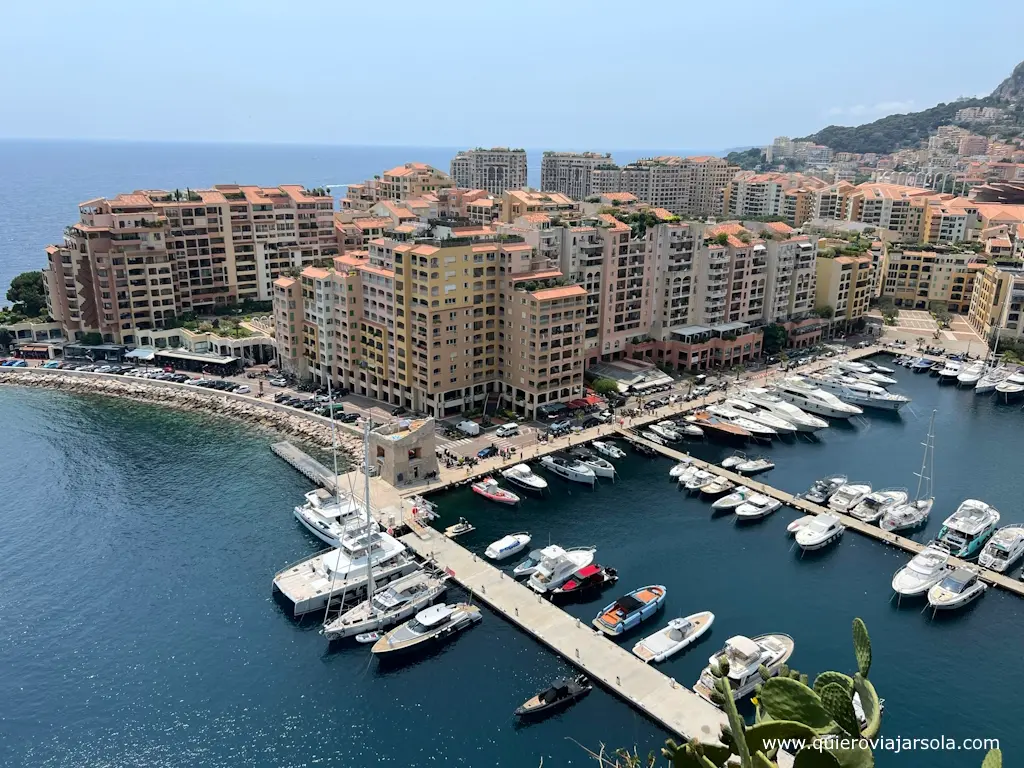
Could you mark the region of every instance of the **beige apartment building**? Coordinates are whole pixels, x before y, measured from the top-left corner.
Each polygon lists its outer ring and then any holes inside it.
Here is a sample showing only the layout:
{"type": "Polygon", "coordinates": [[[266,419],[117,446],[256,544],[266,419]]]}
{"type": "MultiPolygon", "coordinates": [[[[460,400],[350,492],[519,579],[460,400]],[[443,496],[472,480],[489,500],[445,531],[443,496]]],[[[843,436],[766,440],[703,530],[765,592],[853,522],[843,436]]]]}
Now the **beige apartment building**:
{"type": "Polygon", "coordinates": [[[65,229],[63,244],[48,247],[44,283],[51,315],[66,328],[67,337],[73,339],[98,331],[106,341],[128,344],[138,343],[139,331],[163,328],[167,321],[187,312],[211,312],[216,306],[271,299],[272,282],[285,270],[330,257],[339,252],[333,228],[333,197],[295,185],[268,188],[220,184],[208,190],[144,191],[87,201],[79,206],[79,221],[65,229]]]}
{"type": "Polygon", "coordinates": [[[440,191],[456,186],[454,180],[447,174],[425,163],[411,162],[387,170],[379,176],[361,183],[349,185],[346,190],[346,197],[341,200],[342,211],[368,211],[382,200],[399,201],[420,198],[430,195],[436,196],[440,191]]]}
{"type": "Polygon", "coordinates": [[[719,215],[723,212],[724,191],[739,168],[718,157],[687,157],[661,156],[642,160],[623,166],[609,165],[594,169],[592,173],[592,192],[597,195],[608,192],[631,192],[641,202],[651,206],[663,208],[674,214],[693,216],[719,215]]]}
{"type": "Polygon", "coordinates": [[[813,192],[829,185],[821,179],[799,173],[756,173],[749,171],[742,171],[737,173],[724,190],[724,215],[735,218],[766,217],[784,217],[791,226],[800,226],[813,216],[813,192]]]}
{"type": "Polygon", "coordinates": [[[1024,325],[1021,321],[1024,308],[1024,269],[1018,263],[1000,264],[988,264],[976,273],[973,293],[967,318],[974,330],[985,339],[991,339],[998,333],[1001,339],[1019,339],[1024,333],[1024,325]]]}
{"type": "Polygon", "coordinates": [[[450,175],[456,186],[465,189],[481,189],[499,197],[508,189],[523,189],[528,185],[527,170],[527,155],[525,149],[509,149],[502,146],[489,149],[479,148],[459,152],[452,160],[450,166],[450,175]]]}
{"type": "Polygon", "coordinates": [[[874,267],[871,255],[826,257],[819,254],[816,263],[816,281],[815,308],[831,307],[834,311],[833,322],[839,322],[848,325],[862,319],[869,308],[874,267]]]}
{"type": "Polygon", "coordinates": [[[947,249],[923,251],[890,249],[887,261],[887,269],[882,289],[882,295],[892,297],[896,306],[917,309],[931,309],[934,302],[943,302],[951,313],[968,313],[971,306],[976,276],[985,269],[985,264],[972,251],[960,252],[947,249]]]}
{"type": "Polygon", "coordinates": [[[544,151],[542,160],[540,190],[546,192],[557,192],[579,201],[585,200],[595,194],[592,180],[593,170],[606,166],[614,166],[612,155],[589,152],[580,153],[544,151]]]}
{"type": "Polygon", "coordinates": [[[506,223],[510,223],[521,216],[534,213],[542,213],[550,215],[561,215],[574,216],[579,213],[580,207],[576,201],[561,193],[538,192],[530,189],[507,190],[502,197],[499,221],[506,223]]]}

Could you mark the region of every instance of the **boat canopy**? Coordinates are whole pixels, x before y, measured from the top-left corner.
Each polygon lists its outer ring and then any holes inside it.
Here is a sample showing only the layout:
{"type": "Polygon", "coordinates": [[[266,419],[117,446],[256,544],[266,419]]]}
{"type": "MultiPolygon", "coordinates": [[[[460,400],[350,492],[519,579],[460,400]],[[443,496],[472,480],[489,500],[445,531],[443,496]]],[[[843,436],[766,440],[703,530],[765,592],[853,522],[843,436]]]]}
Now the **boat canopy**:
{"type": "Polygon", "coordinates": [[[576,572],[575,576],[579,579],[587,578],[596,574],[600,573],[601,569],[600,565],[590,564],[576,572]]]}
{"type": "Polygon", "coordinates": [[[631,594],[622,597],[618,599],[613,607],[621,610],[628,614],[641,609],[645,604],[632,595],[631,594]]]}
{"type": "Polygon", "coordinates": [[[736,656],[738,660],[749,663],[759,658],[761,653],[760,648],[753,640],[744,636],[735,636],[726,640],[726,650],[727,654],[736,656]]]}
{"type": "Polygon", "coordinates": [[[447,619],[453,610],[448,606],[443,604],[438,604],[425,609],[416,614],[415,620],[425,627],[431,627],[447,619]]]}

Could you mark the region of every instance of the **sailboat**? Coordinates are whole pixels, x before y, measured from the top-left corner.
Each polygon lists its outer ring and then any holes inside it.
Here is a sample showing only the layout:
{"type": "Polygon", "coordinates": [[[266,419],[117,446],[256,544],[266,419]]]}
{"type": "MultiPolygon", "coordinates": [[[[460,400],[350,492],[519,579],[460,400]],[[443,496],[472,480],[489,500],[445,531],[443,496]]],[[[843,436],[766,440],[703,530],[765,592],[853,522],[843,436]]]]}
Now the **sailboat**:
{"type": "Polygon", "coordinates": [[[925,443],[920,472],[916,474],[919,480],[914,499],[887,510],[883,515],[879,523],[882,529],[890,532],[913,528],[924,524],[927,520],[934,502],[932,481],[934,458],[934,424],[937,410],[933,410],[925,443]]]}

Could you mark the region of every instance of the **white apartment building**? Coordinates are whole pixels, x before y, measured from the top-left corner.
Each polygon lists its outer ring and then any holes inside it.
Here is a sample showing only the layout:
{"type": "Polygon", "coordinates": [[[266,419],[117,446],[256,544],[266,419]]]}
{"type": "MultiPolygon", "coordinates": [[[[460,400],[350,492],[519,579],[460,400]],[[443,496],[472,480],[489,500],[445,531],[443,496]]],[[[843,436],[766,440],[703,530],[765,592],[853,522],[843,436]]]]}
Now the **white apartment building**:
{"type": "Polygon", "coordinates": [[[593,171],[602,166],[612,166],[615,162],[609,153],[602,154],[591,152],[578,153],[545,151],[542,157],[540,190],[544,192],[559,192],[577,200],[584,200],[595,193],[592,182],[593,171]]]}
{"type": "Polygon", "coordinates": [[[525,150],[496,147],[491,149],[477,148],[460,152],[451,160],[450,175],[457,187],[467,189],[483,189],[494,195],[500,195],[510,189],[520,189],[526,187],[528,182],[527,155],[525,150]]]}

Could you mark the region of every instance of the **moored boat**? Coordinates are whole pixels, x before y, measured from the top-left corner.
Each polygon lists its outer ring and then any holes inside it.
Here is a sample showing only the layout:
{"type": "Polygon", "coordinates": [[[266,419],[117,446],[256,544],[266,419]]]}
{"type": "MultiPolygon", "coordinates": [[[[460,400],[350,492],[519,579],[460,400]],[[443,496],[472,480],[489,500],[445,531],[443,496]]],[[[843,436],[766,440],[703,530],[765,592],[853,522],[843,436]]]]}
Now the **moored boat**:
{"type": "Polygon", "coordinates": [[[464,518],[460,517],[457,523],[447,527],[444,531],[444,535],[448,538],[454,539],[458,536],[475,531],[475,527],[464,518]]]}
{"type": "Polygon", "coordinates": [[[827,505],[830,508],[838,512],[847,514],[854,508],[868,495],[872,492],[871,486],[866,483],[846,483],[836,490],[828,500],[827,505]]]}
{"type": "Polygon", "coordinates": [[[513,577],[517,579],[522,578],[527,578],[533,574],[540,562],[542,556],[540,550],[534,550],[529,553],[526,559],[519,562],[513,569],[513,577]]]}
{"type": "Polygon", "coordinates": [[[584,464],[579,460],[563,454],[556,454],[543,456],[540,461],[545,468],[563,478],[568,480],[593,486],[596,481],[596,474],[592,468],[584,464]]]}
{"type": "Polygon", "coordinates": [[[761,494],[754,494],[734,509],[738,520],[751,520],[763,518],[769,515],[780,507],[782,503],[778,500],[761,494]]]}
{"type": "Polygon", "coordinates": [[[578,570],[566,581],[562,585],[550,591],[551,600],[570,600],[599,592],[617,582],[619,577],[615,568],[607,568],[598,564],[591,564],[578,570]]]}
{"type": "Polygon", "coordinates": [[[968,499],[961,503],[957,510],[945,520],[937,538],[949,546],[951,552],[954,556],[967,559],[977,556],[998,525],[1001,515],[995,508],[980,500],[968,499]]]}
{"type": "Polygon", "coordinates": [[[610,441],[606,441],[594,440],[591,444],[596,451],[607,458],[616,459],[620,459],[625,457],[625,452],[610,441]]]}
{"type": "Polygon", "coordinates": [[[680,482],[686,490],[690,492],[698,491],[716,480],[717,476],[713,473],[704,469],[696,469],[693,473],[688,476],[684,483],[680,482]]]}
{"type": "Polygon", "coordinates": [[[731,493],[713,502],[711,506],[712,510],[725,510],[734,509],[744,503],[756,493],[754,491],[744,486],[739,486],[731,493]]]}
{"type": "Polygon", "coordinates": [[[747,401],[735,398],[727,398],[723,403],[750,421],[761,424],[774,430],[779,434],[791,434],[797,431],[797,426],[784,418],[773,414],[747,401]]]}
{"type": "Polygon", "coordinates": [[[926,594],[930,588],[939,582],[950,569],[948,562],[950,555],[948,547],[940,542],[932,542],[895,573],[892,582],[892,589],[901,596],[912,597],[926,594]]]}
{"type": "Polygon", "coordinates": [[[688,468],[692,466],[692,460],[690,457],[686,457],[669,469],[669,477],[674,480],[677,480],[688,468]]]}
{"type": "Polygon", "coordinates": [[[545,594],[560,586],[576,572],[592,563],[596,552],[596,547],[580,547],[565,549],[557,545],[550,545],[540,550],[540,561],[529,579],[529,586],[538,593],[545,594]]]}
{"type": "Polygon", "coordinates": [[[702,428],[706,434],[709,430],[714,433],[727,438],[745,440],[752,438],[752,433],[744,428],[717,417],[706,411],[701,411],[685,418],[689,421],[702,428]]]}
{"type": "Polygon", "coordinates": [[[649,585],[632,591],[605,607],[592,622],[599,630],[609,635],[619,635],[631,629],[652,616],[664,603],[667,589],[662,585],[649,585]]]}
{"type": "Polygon", "coordinates": [[[812,383],[798,376],[793,376],[773,385],[770,390],[782,399],[798,407],[817,415],[836,418],[848,418],[864,413],[860,407],[844,402],[836,396],[817,387],[812,383]]]}
{"type": "Polygon", "coordinates": [[[532,471],[532,470],[525,462],[506,469],[501,472],[502,476],[509,482],[523,489],[539,492],[544,491],[548,486],[547,480],[532,471]]]}
{"type": "Polygon", "coordinates": [[[529,544],[531,540],[529,533],[525,532],[520,532],[507,535],[491,543],[485,550],[485,556],[493,560],[502,560],[512,556],[524,550],[529,544]]]}
{"type": "Polygon", "coordinates": [[[979,597],[986,591],[987,586],[979,577],[979,570],[975,567],[966,565],[954,569],[945,575],[941,581],[928,590],[927,597],[929,606],[935,610],[950,610],[962,607],[979,597]]]}
{"type": "Polygon", "coordinates": [[[767,412],[777,416],[792,424],[799,430],[803,432],[814,432],[827,427],[829,423],[818,416],[814,415],[783,399],[766,388],[758,387],[753,387],[740,391],[739,395],[742,400],[750,403],[767,412]]]}
{"type": "Polygon", "coordinates": [[[883,489],[869,494],[850,510],[850,515],[864,522],[876,522],[889,510],[906,503],[908,499],[908,493],[906,489],[883,489]]]}
{"type": "Polygon", "coordinates": [[[717,478],[707,485],[701,487],[701,493],[710,496],[714,496],[733,491],[736,487],[735,483],[723,476],[717,478]]]}
{"type": "Polygon", "coordinates": [[[846,528],[837,517],[830,515],[821,515],[799,528],[796,532],[795,539],[798,546],[805,551],[811,551],[827,547],[840,539],[846,528]]]}
{"type": "Polygon", "coordinates": [[[879,522],[880,528],[889,532],[909,529],[922,525],[927,521],[934,502],[930,464],[934,453],[934,424],[936,412],[934,409],[930,419],[928,434],[925,442],[921,468],[917,475],[919,481],[914,499],[888,508],[883,514],[879,522]]]}
{"type": "Polygon", "coordinates": [[[728,677],[734,700],[744,699],[752,693],[755,687],[764,682],[759,670],[761,666],[765,666],[770,676],[778,674],[780,667],[790,659],[795,647],[794,638],[782,633],[773,633],[750,638],[743,636],[735,636],[728,639],[724,648],[711,656],[709,660],[709,666],[704,668],[697,683],[693,687],[693,691],[713,704],[714,679],[711,674],[710,665],[718,663],[719,658],[724,655],[729,663],[728,677]]]}
{"type": "Polygon", "coordinates": [[[418,570],[392,582],[384,588],[376,592],[371,599],[362,602],[325,624],[321,632],[329,641],[380,631],[406,619],[429,605],[445,593],[448,575],[436,575],[423,570],[418,570]]]}
{"type": "Polygon", "coordinates": [[[979,565],[1004,574],[1009,569],[1024,555],[1024,525],[1018,524],[1011,524],[998,529],[983,549],[979,557],[979,565]]]}
{"type": "Polygon", "coordinates": [[[732,469],[738,465],[748,460],[748,458],[745,453],[738,451],[727,457],[720,462],[720,467],[728,469],[732,469]]]}
{"type": "Polygon", "coordinates": [[[818,504],[825,504],[834,493],[847,482],[847,475],[837,474],[816,480],[804,497],[808,501],[818,504]]]}
{"type": "Polygon", "coordinates": [[[515,715],[521,718],[535,718],[561,708],[565,707],[584,696],[592,690],[593,686],[583,674],[573,678],[561,678],[553,682],[548,688],[532,697],[515,710],[515,715]]]}
{"type": "Polygon", "coordinates": [[[575,448],[568,452],[569,456],[577,460],[592,470],[596,476],[611,479],[615,479],[616,471],[614,465],[607,460],[583,448],[575,448]]]}
{"type": "Polygon", "coordinates": [[[695,642],[710,629],[714,621],[714,614],[708,610],[684,617],[671,619],[666,627],[636,643],[632,650],[635,656],[648,663],[664,661],[695,642]]]}
{"type": "Polygon", "coordinates": [[[773,469],[776,464],[766,457],[762,456],[741,462],[734,467],[735,471],[740,474],[749,475],[756,474],[773,469]]]}
{"type": "Polygon", "coordinates": [[[489,500],[499,503],[512,505],[519,503],[520,498],[517,494],[500,487],[496,480],[490,477],[486,477],[479,481],[472,484],[471,488],[473,492],[489,500]]]}
{"type": "Polygon", "coordinates": [[[377,640],[371,648],[373,654],[379,656],[400,654],[438,643],[482,620],[482,614],[479,607],[464,603],[432,605],[417,613],[414,618],[393,629],[377,640]]]}
{"type": "Polygon", "coordinates": [[[707,412],[729,423],[746,430],[755,438],[768,439],[775,437],[779,434],[776,429],[746,417],[740,411],[722,404],[707,405],[707,412]]]}
{"type": "Polygon", "coordinates": [[[817,518],[817,515],[805,515],[791,522],[787,526],[787,531],[790,535],[794,535],[802,528],[817,518]]]}

